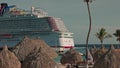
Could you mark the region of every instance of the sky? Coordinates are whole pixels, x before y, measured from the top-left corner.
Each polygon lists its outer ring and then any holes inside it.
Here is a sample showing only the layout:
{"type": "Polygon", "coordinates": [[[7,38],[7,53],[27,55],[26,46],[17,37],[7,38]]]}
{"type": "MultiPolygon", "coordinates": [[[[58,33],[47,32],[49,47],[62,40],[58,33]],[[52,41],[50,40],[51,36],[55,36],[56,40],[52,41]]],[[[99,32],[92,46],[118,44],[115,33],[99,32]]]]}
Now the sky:
{"type": "MultiPolygon", "coordinates": [[[[74,33],[73,36],[75,44],[85,44],[86,42],[87,33],[88,31],[89,21],[87,9],[86,3],[82,0],[0,0],[0,3],[5,2],[9,4],[7,5],[15,5],[19,8],[23,9],[30,10],[32,6],[35,7],[39,7],[43,9],[44,11],[48,12],[49,17],[50,16],[53,16],[59,18],[60,18],[64,21],[65,25],[69,31],[74,33]]],[[[105,28],[108,33],[112,35],[115,33],[116,29],[120,29],[120,7],[119,9],[120,4],[120,0],[96,0],[91,3],[90,2],[90,7],[92,19],[92,28],[89,40],[89,44],[100,44],[100,43],[99,39],[95,36],[96,32],[101,28],[105,28]]],[[[105,39],[103,43],[106,44],[116,44],[120,43],[116,41],[116,37],[112,36],[114,37],[107,39],[105,39]]]]}

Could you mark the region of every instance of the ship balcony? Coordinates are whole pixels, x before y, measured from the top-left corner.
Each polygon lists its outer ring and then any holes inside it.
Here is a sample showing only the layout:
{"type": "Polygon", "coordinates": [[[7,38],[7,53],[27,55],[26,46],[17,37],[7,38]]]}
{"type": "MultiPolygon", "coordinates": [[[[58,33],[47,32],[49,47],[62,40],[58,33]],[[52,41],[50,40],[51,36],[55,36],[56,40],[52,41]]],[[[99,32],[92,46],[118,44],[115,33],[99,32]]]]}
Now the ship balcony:
{"type": "Polygon", "coordinates": [[[71,36],[59,35],[59,38],[73,38],[73,36],[71,36]]]}
{"type": "Polygon", "coordinates": [[[64,34],[59,34],[59,36],[72,36],[72,34],[68,33],[62,33],[64,34]]]}

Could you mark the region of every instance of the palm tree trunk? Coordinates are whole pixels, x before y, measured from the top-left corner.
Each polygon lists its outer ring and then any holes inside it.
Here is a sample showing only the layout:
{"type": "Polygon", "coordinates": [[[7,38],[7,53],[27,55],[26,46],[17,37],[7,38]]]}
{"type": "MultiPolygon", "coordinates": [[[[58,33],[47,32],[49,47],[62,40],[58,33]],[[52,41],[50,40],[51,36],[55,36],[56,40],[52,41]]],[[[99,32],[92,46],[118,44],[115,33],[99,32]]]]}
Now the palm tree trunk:
{"type": "Polygon", "coordinates": [[[103,44],[103,40],[101,40],[101,47],[103,44]]]}
{"type": "Polygon", "coordinates": [[[88,68],[88,46],[89,38],[91,30],[91,23],[92,23],[90,10],[89,6],[89,2],[86,2],[88,10],[89,18],[89,28],[86,41],[86,68],[88,68]]]}

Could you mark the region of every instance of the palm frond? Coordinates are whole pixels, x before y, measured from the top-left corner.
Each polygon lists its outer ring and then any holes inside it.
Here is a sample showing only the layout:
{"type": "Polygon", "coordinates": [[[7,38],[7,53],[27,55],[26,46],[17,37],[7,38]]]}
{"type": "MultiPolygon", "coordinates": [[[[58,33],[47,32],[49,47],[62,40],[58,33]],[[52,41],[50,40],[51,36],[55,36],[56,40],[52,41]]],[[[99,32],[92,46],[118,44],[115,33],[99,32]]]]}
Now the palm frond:
{"type": "Polygon", "coordinates": [[[120,37],[118,37],[117,40],[118,41],[120,42],[120,37]]]}
{"type": "Polygon", "coordinates": [[[114,32],[113,34],[115,37],[119,37],[120,35],[120,29],[117,29],[115,34],[114,32]]]}
{"type": "Polygon", "coordinates": [[[98,30],[100,31],[95,34],[97,38],[101,41],[102,41],[106,38],[111,38],[113,36],[111,35],[106,32],[105,28],[102,28],[98,30]]]}
{"type": "Polygon", "coordinates": [[[111,38],[113,36],[109,34],[105,36],[104,39],[107,38],[111,38]]]}
{"type": "Polygon", "coordinates": [[[90,3],[96,0],[84,0],[84,2],[90,2],[90,3]]]}

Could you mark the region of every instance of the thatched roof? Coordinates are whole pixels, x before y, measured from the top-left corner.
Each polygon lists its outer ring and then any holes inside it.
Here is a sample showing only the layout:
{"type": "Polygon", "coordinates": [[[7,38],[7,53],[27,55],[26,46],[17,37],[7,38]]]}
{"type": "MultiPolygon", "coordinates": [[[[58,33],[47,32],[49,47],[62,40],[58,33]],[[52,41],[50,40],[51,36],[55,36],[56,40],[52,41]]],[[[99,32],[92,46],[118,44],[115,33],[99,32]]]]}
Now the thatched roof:
{"type": "Polygon", "coordinates": [[[116,52],[113,46],[111,46],[111,48],[99,59],[97,59],[99,60],[95,62],[97,63],[95,63],[93,68],[120,68],[120,52],[116,52]]]}
{"type": "Polygon", "coordinates": [[[95,61],[96,61],[107,52],[107,50],[104,46],[103,44],[101,47],[101,48],[96,51],[93,56],[94,60],[95,61]]]}
{"type": "Polygon", "coordinates": [[[14,54],[15,53],[10,52],[7,47],[8,46],[4,46],[2,51],[0,53],[0,68],[21,68],[21,64],[18,59],[14,54]]]}
{"type": "Polygon", "coordinates": [[[83,61],[82,58],[83,57],[79,54],[80,53],[75,50],[75,49],[71,49],[69,50],[64,54],[62,56],[61,60],[60,60],[62,64],[68,64],[66,63],[73,64],[77,64],[83,61]]]}
{"type": "Polygon", "coordinates": [[[42,50],[45,52],[46,52],[46,55],[47,53],[49,57],[54,58],[58,56],[56,52],[42,40],[38,38],[34,39],[31,39],[27,37],[25,37],[21,42],[16,45],[13,51],[20,61],[23,61],[27,55],[31,53],[32,51],[33,53],[35,48],[37,51],[40,47],[41,49],[42,50]]]}
{"type": "Polygon", "coordinates": [[[53,68],[57,67],[57,65],[54,60],[49,57],[45,52],[40,49],[38,50],[40,51],[33,53],[29,54],[23,62],[22,67],[23,68],[53,68]]]}

